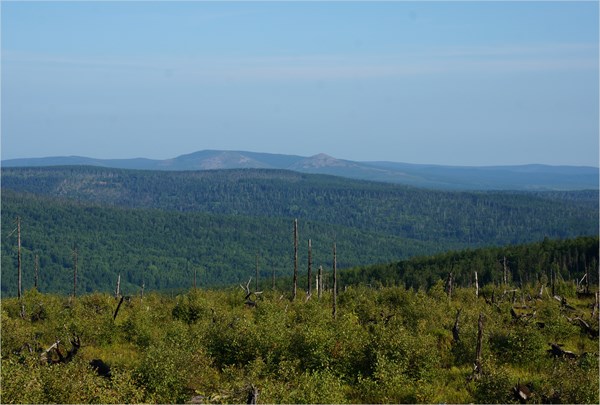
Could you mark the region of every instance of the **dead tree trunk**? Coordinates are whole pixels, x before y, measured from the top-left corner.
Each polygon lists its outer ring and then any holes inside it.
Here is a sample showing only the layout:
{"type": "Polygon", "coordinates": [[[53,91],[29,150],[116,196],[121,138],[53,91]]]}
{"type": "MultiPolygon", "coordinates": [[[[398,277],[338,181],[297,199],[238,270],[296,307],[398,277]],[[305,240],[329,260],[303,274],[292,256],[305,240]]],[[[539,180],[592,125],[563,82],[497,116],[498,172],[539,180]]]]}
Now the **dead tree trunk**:
{"type": "Polygon", "coordinates": [[[18,299],[21,300],[22,296],[22,270],[21,247],[21,226],[20,217],[16,217],[17,223],[17,230],[18,260],[18,299]]]}
{"type": "Polygon", "coordinates": [[[73,277],[73,293],[72,295],[74,299],[76,297],[77,281],[77,274],[78,260],[78,256],[77,247],[75,246],[73,250],[73,262],[74,266],[73,277]]]}
{"type": "Polygon", "coordinates": [[[508,283],[508,270],[506,256],[503,256],[503,273],[504,285],[506,286],[508,283]]]}
{"type": "Polygon", "coordinates": [[[115,294],[115,298],[117,298],[118,299],[121,294],[120,291],[120,283],[121,279],[120,274],[119,272],[116,285],[115,294]]]}
{"type": "Polygon", "coordinates": [[[143,280],[141,288],[141,302],[143,299],[145,285],[145,283],[143,280]]]}
{"type": "Polygon", "coordinates": [[[475,365],[473,375],[476,380],[480,376],[482,372],[481,357],[482,348],[483,334],[483,313],[480,313],[478,321],[478,333],[476,350],[475,357],[475,365]]]}
{"type": "Polygon", "coordinates": [[[585,266],[585,278],[586,276],[585,285],[585,293],[588,294],[589,294],[589,278],[590,278],[589,274],[589,270],[588,266],[585,266]]]}
{"type": "Polygon", "coordinates": [[[296,299],[297,291],[297,287],[298,265],[298,222],[296,218],[294,221],[294,262],[293,285],[292,300],[296,299]]]}
{"type": "Polygon", "coordinates": [[[312,294],[312,243],[310,238],[308,241],[308,272],[307,276],[308,284],[307,289],[308,287],[308,296],[309,298],[312,294]]]}
{"type": "Polygon", "coordinates": [[[477,271],[475,271],[475,288],[476,298],[478,298],[479,293],[479,289],[478,278],[477,271]]]}
{"type": "Polygon", "coordinates": [[[113,321],[116,320],[117,315],[118,315],[119,310],[124,300],[124,296],[121,296],[120,300],[114,313],[113,317],[113,321]]]}
{"type": "Polygon", "coordinates": [[[337,315],[337,264],[336,249],[336,245],[334,241],[333,248],[333,301],[333,305],[332,314],[334,319],[336,319],[337,315]]]}
{"type": "Polygon", "coordinates": [[[452,298],[453,282],[453,274],[451,271],[448,275],[446,286],[446,290],[449,298],[450,300],[452,298]]]}
{"type": "Polygon", "coordinates": [[[244,300],[245,298],[245,304],[250,307],[256,307],[257,303],[256,299],[258,295],[262,294],[262,291],[258,291],[252,292],[251,291],[249,287],[251,282],[251,276],[245,287],[240,284],[240,287],[244,290],[246,294],[244,300]],[[256,298],[255,299],[255,300],[250,299],[253,293],[256,298]]]}
{"type": "Polygon", "coordinates": [[[323,270],[322,266],[319,266],[318,272],[317,287],[318,298],[321,299],[322,295],[323,287],[323,270]]]}
{"type": "Polygon", "coordinates": [[[39,257],[37,253],[34,258],[34,287],[37,291],[38,289],[38,281],[39,263],[39,257]]]}
{"type": "Polygon", "coordinates": [[[259,257],[257,252],[256,256],[255,271],[255,292],[259,290],[259,257]]]}
{"type": "Polygon", "coordinates": [[[49,364],[66,363],[70,362],[77,353],[81,345],[80,339],[78,336],[74,336],[70,341],[72,348],[68,350],[66,356],[62,354],[59,347],[60,343],[60,340],[58,340],[41,354],[40,360],[48,363],[49,364]],[[51,353],[54,350],[59,359],[56,360],[52,359],[51,353]]]}

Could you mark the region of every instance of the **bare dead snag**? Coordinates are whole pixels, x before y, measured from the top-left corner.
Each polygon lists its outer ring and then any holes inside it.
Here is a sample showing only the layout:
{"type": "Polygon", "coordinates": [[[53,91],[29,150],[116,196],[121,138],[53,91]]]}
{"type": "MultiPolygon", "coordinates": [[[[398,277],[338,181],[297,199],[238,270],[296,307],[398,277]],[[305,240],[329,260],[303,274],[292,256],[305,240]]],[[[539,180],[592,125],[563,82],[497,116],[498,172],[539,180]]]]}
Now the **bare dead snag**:
{"type": "Polygon", "coordinates": [[[39,262],[39,258],[38,254],[35,254],[34,261],[34,287],[37,291],[38,289],[38,280],[39,262]]]}
{"type": "Polygon", "coordinates": [[[246,294],[244,300],[245,300],[245,304],[250,307],[254,307],[257,305],[256,298],[253,301],[251,298],[252,295],[259,296],[257,295],[262,294],[262,291],[258,291],[252,292],[249,287],[251,282],[252,277],[251,276],[245,287],[240,284],[240,288],[242,288],[246,294]]]}
{"type": "Polygon", "coordinates": [[[482,350],[483,332],[483,323],[484,319],[483,317],[483,313],[480,313],[478,320],[478,333],[476,350],[475,357],[475,364],[473,374],[473,379],[478,379],[482,372],[481,355],[482,350]]]}
{"type": "Polygon", "coordinates": [[[318,298],[321,299],[322,295],[323,287],[323,270],[322,266],[319,266],[318,272],[317,287],[318,294],[318,298]]]}
{"type": "Polygon", "coordinates": [[[477,271],[474,272],[475,280],[475,293],[477,299],[479,295],[479,289],[478,276],[477,271]]]}
{"type": "Polygon", "coordinates": [[[308,285],[307,287],[308,289],[307,295],[309,298],[312,294],[312,242],[310,238],[308,241],[308,272],[307,277],[308,285]]]}
{"type": "Polygon", "coordinates": [[[76,245],[73,249],[73,278],[73,292],[72,297],[74,298],[76,297],[77,283],[77,279],[78,259],[78,254],[76,245]]]}
{"type": "Polygon", "coordinates": [[[255,291],[258,291],[259,285],[259,256],[257,252],[256,254],[255,273],[255,291]]]}
{"type": "Polygon", "coordinates": [[[57,348],[60,343],[60,340],[58,340],[54,343],[44,351],[41,353],[40,357],[40,361],[44,362],[45,363],[52,364],[51,358],[49,356],[51,351],[57,348]]]}
{"type": "Polygon", "coordinates": [[[449,298],[450,300],[452,296],[453,284],[453,272],[448,273],[448,277],[446,283],[446,291],[449,298]]]}
{"type": "Polygon", "coordinates": [[[574,325],[579,326],[582,332],[586,333],[588,335],[592,338],[597,338],[599,335],[599,331],[593,328],[584,320],[580,317],[570,318],[565,316],[570,323],[574,325]]]}
{"type": "Polygon", "coordinates": [[[120,300],[115,310],[113,317],[113,321],[117,319],[116,318],[118,314],[120,308],[124,300],[124,296],[121,296],[120,300]]]}
{"type": "Polygon", "coordinates": [[[119,298],[120,294],[121,295],[120,291],[120,287],[121,277],[119,272],[118,276],[115,291],[115,298],[119,298]]]}
{"type": "Polygon", "coordinates": [[[334,241],[333,248],[333,305],[332,314],[334,319],[336,319],[337,315],[337,265],[336,260],[337,262],[336,253],[336,244],[334,241]]]}
{"type": "Polygon", "coordinates": [[[77,336],[75,336],[69,340],[73,348],[69,350],[68,349],[67,354],[64,358],[64,362],[66,363],[72,360],[72,359],[77,353],[81,345],[80,338],[77,336]]]}
{"type": "Polygon", "coordinates": [[[296,218],[294,221],[293,235],[294,239],[294,264],[293,283],[292,300],[296,299],[297,292],[297,288],[298,266],[298,222],[296,218]]]}
{"type": "Polygon", "coordinates": [[[18,297],[19,301],[21,300],[22,296],[22,270],[21,247],[21,226],[20,217],[16,218],[17,223],[18,257],[18,297]]]}
{"type": "Polygon", "coordinates": [[[21,227],[20,218],[18,215],[15,220],[16,224],[16,228],[9,233],[8,237],[12,236],[17,231],[17,248],[18,276],[17,295],[21,308],[20,314],[21,318],[25,318],[25,309],[24,304],[22,300],[22,272],[21,263],[22,265],[21,256],[21,227]]]}
{"type": "Polygon", "coordinates": [[[65,356],[60,350],[60,340],[58,340],[41,354],[40,359],[48,364],[69,363],[77,353],[81,345],[80,338],[75,335],[70,341],[72,348],[68,350],[65,356]],[[53,350],[56,354],[58,358],[57,360],[52,358],[51,353],[53,350]]]}

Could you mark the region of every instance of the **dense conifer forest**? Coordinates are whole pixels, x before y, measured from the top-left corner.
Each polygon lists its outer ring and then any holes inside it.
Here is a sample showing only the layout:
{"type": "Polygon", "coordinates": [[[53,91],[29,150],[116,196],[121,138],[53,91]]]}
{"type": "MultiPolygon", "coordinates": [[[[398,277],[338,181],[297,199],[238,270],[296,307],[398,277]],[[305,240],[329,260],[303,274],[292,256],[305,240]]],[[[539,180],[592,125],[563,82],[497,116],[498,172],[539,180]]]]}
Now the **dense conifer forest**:
{"type": "MultiPolygon", "coordinates": [[[[2,168],[2,235],[8,235],[15,227],[14,218],[21,217],[22,226],[23,281],[27,288],[33,285],[33,268],[37,254],[40,271],[40,288],[46,292],[66,292],[73,265],[72,252],[77,248],[82,291],[110,291],[120,273],[125,291],[137,291],[143,283],[150,289],[173,290],[189,288],[192,274],[196,273],[205,287],[243,282],[254,270],[258,254],[261,279],[289,275],[291,268],[291,223],[295,217],[300,220],[300,261],[305,267],[307,239],[313,240],[315,265],[331,266],[331,244],[336,241],[339,252],[339,268],[346,268],[393,261],[471,247],[498,246],[598,234],[598,191],[556,192],[446,192],[275,170],[230,170],[195,172],[155,172],[86,167],[2,168]]],[[[15,236],[2,238],[2,294],[14,294],[17,260],[15,236]]]]}

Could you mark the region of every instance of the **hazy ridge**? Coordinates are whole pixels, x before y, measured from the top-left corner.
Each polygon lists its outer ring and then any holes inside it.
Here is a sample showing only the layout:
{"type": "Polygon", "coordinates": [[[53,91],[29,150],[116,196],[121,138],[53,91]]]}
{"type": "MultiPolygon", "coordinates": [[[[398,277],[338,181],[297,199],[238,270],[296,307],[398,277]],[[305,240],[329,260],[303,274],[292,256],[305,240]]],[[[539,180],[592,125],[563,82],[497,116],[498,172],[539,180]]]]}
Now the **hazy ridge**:
{"type": "Polygon", "coordinates": [[[509,166],[482,166],[478,167],[414,164],[395,162],[360,162],[340,159],[324,154],[318,154],[310,157],[241,151],[203,150],[169,159],[157,160],[143,158],[125,159],[99,159],[77,156],[12,159],[2,161],[2,167],[26,167],[84,165],[128,169],[177,171],[231,169],[281,169],[307,173],[334,175],[349,178],[409,185],[420,187],[440,189],[487,190],[578,190],[599,188],[599,177],[598,168],[585,166],[553,166],[536,164],[509,166]]]}

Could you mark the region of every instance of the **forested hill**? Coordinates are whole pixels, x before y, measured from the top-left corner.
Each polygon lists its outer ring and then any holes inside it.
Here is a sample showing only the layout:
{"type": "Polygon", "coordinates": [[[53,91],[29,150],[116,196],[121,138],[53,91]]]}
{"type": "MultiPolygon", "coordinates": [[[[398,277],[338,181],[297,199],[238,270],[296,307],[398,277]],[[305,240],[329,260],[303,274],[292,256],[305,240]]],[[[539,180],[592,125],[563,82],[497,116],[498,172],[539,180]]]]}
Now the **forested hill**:
{"type": "Polygon", "coordinates": [[[430,288],[442,279],[447,281],[451,272],[454,286],[469,287],[475,285],[475,272],[480,286],[489,284],[518,286],[543,284],[550,287],[553,278],[559,281],[583,280],[582,285],[586,283],[591,286],[598,286],[599,242],[598,237],[580,237],[575,239],[561,240],[547,240],[529,244],[445,252],[434,256],[417,257],[397,262],[359,267],[342,272],[340,281],[346,285],[402,285],[407,288],[430,288]]]}
{"type": "Polygon", "coordinates": [[[155,172],[83,167],[2,169],[2,292],[13,291],[16,284],[16,246],[14,217],[21,216],[25,287],[32,285],[34,256],[38,254],[43,290],[68,292],[73,262],[71,249],[77,244],[80,265],[81,289],[88,291],[113,289],[118,274],[122,273],[123,287],[136,290],[143,283],[150,289],[189,288],[195,270],[204,286],[244,282],[253,274],[258,253],[261,278],[290,275],[293,268],[292,220],[298,218],[300,225],[300,266],[306,267],[306,241],[313,239],[314,264],[330,268],[332,242],[337,242],[339,268],[387,262],[470,247],[497,246],[598,234],[598,191],[532,193],[516,192],[445,192],[276,170],[235,170],[192,172],[155,172]]]}
{"type": "MultiPolygon", "coordinates": [[[[146,291],[159,290],[178,290],[190,288],[196,272],[198,286],[220,286],[244,282],[255,275],[257,254],[261,281],[271,284],[271,276],[280,277],[290,275],[293,268],[293,253],[292,220],[281,218],[259,218],[237,215],[210,214],[198,212],[175,212],[152,209],[134,209],[115,207],[104,207],[90,202],[77,202],[49,197],[3,191],[2,196],[1,284],[2,294],[16,295],[17,281],[17,240],[15,218],[20,216],[24,290],[34,286],[35,255],[39,255],[39,291],[66,293],[72,292],[73,274],[73,247],[78,249],[78,284],[80,292],[103,291],[114,291],[117,276],[121,273],[121,288],[127,294],[136,293],[144,283],[146,291]]],[[[299,257],[303,267],[307,261],[306,239],[312,238],[312,257],[315,269],[320,265],[327,269],[331,267],[331,248],[333,239],[337,241],[339,267],[349,267],[426,254],[441,249],[435,244],[341,226],[308,221],[299,221],[300,250],[299,257]]]]}
{"type": "Polygon", "coordinates": [[[443,249],[473,246],[500,245],[538,241],[545,237],[562,238],[584,235],[596,235],[598,231],[598,191],[550,192],[527,193],[523,192],[453,192],[426,190],[390,184],[351,180],[332,176],[303,174],[278,170],[234,170],[183,172],[137,171],[91,167],[57,167],[51,168],[6,168],[2,170],[2,188],[12,190],[131,208],[152,208],[173,211],[279,218],[293,218],[348,227],[358,230],[436,243],[443,249]]]}

